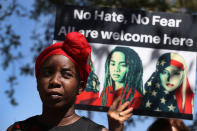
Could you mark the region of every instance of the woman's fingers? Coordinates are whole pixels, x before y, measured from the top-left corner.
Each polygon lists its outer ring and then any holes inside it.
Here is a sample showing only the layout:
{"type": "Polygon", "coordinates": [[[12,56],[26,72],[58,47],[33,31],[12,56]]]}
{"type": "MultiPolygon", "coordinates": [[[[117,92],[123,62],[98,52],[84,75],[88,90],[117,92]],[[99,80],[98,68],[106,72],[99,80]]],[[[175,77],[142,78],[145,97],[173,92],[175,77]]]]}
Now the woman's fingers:
{"type": "Polygon", "coordinates": [[[130,103],[131,102],[126,102],[121,105],[119,105],[119,103],[121,99],[121,97],[118,97],[118,98],[114,100],[112,105],[111,105],[107,114],[108,115],[109,129],[113,131],[123,131],[124,125],[124,121],[128,120],[132,115],[133,108],[128,107],[130,103]]]}
{"type": "Polygon", "coordinates": [[[120,111],[120,116],[129,115],[127,114],[132,114],[133,108],[131,108],[133,107],[129,108],[121,112],[120,111]]]}
{"type": "Polygon", "coordinates": [[[128,107],[129,103],[128,101],[124,103],[118,107],[118,111],[122,111],[126,109],[128,107]]]}
{"type": "Polygon", "coordinates": [[[112,105],[111,105],[109,110],[116,110],[121,98],[122,97],[118,97],[113,101],[112,105]]]}
{"type": "Polygon", "coordinates": [[[127,120],[132,116],[132,112],[131,114],[129,114],[119,118],[119,122],[122,124],[125,123],[123,122],[127,120]]]}
{"type": "Polygon", "coordinates": [[[129,108],[119,113],[119,121],[122,123],[130,118],[132,115],[133,108],[129,108]]]}

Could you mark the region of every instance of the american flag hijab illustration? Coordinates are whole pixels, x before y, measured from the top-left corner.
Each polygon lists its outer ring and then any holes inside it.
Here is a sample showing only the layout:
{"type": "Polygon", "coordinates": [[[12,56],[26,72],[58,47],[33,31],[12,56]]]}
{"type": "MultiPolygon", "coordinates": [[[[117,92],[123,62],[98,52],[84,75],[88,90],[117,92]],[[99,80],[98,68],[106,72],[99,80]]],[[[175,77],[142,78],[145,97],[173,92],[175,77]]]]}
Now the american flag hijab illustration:
{"type": "Polygon", "coordinates": [[[184,60],[179,54],[173,53],[165,53],[159,57],[156,67],[156,70],[151,76],[145,84],[144,91],[144,109],[147,110],[162,112],[170,112],[177,113],[192,114],[193,112],[193,105],[194,95],[191,89],[187,76],[187,69],[186,64],[184,60]]]}

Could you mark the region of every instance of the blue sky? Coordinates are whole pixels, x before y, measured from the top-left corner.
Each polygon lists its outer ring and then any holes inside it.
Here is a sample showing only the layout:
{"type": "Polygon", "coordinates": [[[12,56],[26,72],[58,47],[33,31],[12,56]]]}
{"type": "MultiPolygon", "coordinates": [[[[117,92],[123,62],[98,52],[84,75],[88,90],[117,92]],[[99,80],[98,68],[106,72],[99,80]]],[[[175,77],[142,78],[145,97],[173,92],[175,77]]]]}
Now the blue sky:
{"type": "MultiPolygon", "coordinates": [[[[13,107],[10,103],[8,98],[4,92],[9,86],[7,82],[6,81],[8,75],[12,73],[12,68],[10,68],[6,71],[3,71],[1,67],[0,69],[1,79],[0,81],[1,85],[0,93],[1,105],[0,120],[1,122],[0,127],[0,131],[5,131],[8,126],[12,124],[16,121],[23,120],[29,117],[34,115],[41,114],[41,107],[42,107],[41,103],[36,87],[36,81],[34,77],[26,76],[22,76],[18,77],[18,84],[15,88],[15,94],[14,96],[19,103],[19,105],[15,107],[13,107]]],[[[23,50],[25,55],[25,57],[24,61],[20,61],[13,66],[19,66],[17,65],[22,64],[32,60],[27,56],[31,55],[30,52],[29,47],[31,47],[31,43],[30,39],[31,31],[36,28],[42,30],[40,27],[33,22],[26,18],[24,18],[12,17],[10,21],[14,25],[14,29],[21,35],[21,41],[23,44],[19,50],[23,50]]],[[[154,121],[154,117],[149,117],[143,122],[138,120],[135,127],[131,126],[128,130],[132,129],[136,131],[141,131],[146,130],[149,125],[154,121]]],[[[107,128],[107,120],[106,113],[97,112],[93,112],[93,120],[98,123],[106,126],[107,128]]],[[[25,7],[29,7],[26,9],[30,9],[32,4],[33,0],[23,1],[25,0],[19,0],[25,7]]],[[[77,111],[78,114],[85,116],[87,116],[87,112],[85,111],[77,111]]],[[[192,123],[192,121],[190,120],[184,120],[184,121],[187,125],[192,123]]],[[[139,116],[133,116],[134,120],[139,116]]],[[[197,110],[196,105],[197,106],[195,101],[195,110],[196,108],[197,110]]],[[[0,56],[0,61],[1,63],[2,59],[0,56]]],[[[17,70],[14,72],[19,73],[17,70]]],[[[195,99],[196,101],[196,96],[195,99]]],[[[195,111],[196,114],[196,110],[195,111]]]]}

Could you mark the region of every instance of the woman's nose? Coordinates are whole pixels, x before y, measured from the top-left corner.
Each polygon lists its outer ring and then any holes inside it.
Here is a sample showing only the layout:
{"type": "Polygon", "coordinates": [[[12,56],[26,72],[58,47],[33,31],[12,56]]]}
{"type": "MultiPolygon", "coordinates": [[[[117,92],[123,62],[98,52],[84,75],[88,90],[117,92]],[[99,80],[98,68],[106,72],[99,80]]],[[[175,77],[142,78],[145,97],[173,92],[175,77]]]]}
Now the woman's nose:
{"type": "Polygon", "coordinates": [[[171,76],[171,74],[169,72],[167,75],[167,80],[169,83],[171,76]]]}
{"type": "Polygon", "coordinates": [[[60,88],[61,84],[60,79],[60,77],[58,73],[55,73],[51,78],[49,82],[49,88],[60,88]]]}
{"type": "Polygon", "coordinates": [[[118,72],[120,71],[120,66],[118,65],[115,66],[115,71],[118,72]]]}

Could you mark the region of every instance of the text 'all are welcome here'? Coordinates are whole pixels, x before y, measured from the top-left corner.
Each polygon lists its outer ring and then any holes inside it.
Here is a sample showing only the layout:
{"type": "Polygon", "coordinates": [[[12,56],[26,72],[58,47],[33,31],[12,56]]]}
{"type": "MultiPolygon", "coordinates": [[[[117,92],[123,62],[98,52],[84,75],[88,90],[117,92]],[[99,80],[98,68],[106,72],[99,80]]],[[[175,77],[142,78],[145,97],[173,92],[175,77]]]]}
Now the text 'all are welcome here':
{"type": "MultiPolygon", "coordinates": [[[[78,31],[84,35],[86,37],[90,37],[95,39],[99,37],[99,38],[107,40],[113,40],[130,42],[146,43],[158,45],[157,44],[169,45],[178,46],[184,46],[191,47],[195,44],[194,43],[193,39],[189,38],[177,37],[171,37],[167,34],[163,34],[162,36],[146,34],[133,33],[127,32],[123,30],[116,32],[103,30],[97,31],[99,30],[87,29],[79,29],[78,31]]],[[[131,14],[131,18],[128,21],[124,15],[119,13],[119,14],[115,12],[107,13],[104,12],[106,11],[101,11],[95,10],[93,14],[93,12],[84,11],[84,10],[75,9],[73,12],[74,19],[83,21],[86,20],[91,20],[107,22],[120,23],[124,24],[128,23],[128,22],[137,24],[146,25],[159,26],[173,28],[178,28],[181,26],[182,20],[180,19],[172,19],[162,18],[162,17],[158,15],[154,15],[150,18],[146,16],[144,17],[140,14],[131,14]]],[[[76,30],[74,26],[70,26],[66,27],[67,26],[61,26],[59,32],[58,30],[58,35],[64,35],[69,32],[71,31],[75,31],[76,30]]]]}

